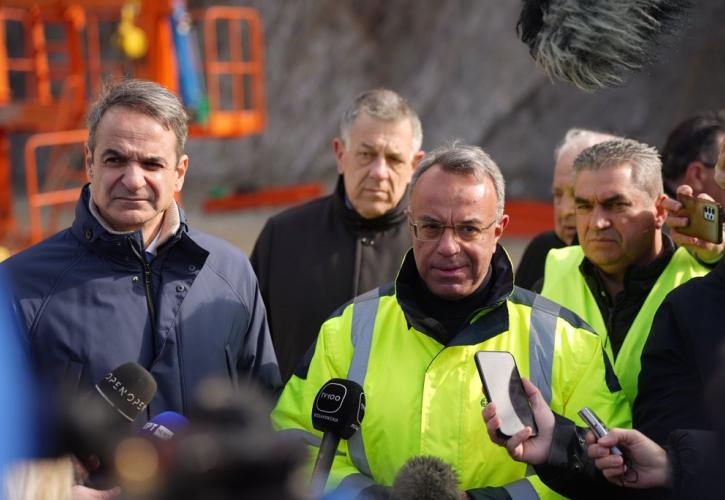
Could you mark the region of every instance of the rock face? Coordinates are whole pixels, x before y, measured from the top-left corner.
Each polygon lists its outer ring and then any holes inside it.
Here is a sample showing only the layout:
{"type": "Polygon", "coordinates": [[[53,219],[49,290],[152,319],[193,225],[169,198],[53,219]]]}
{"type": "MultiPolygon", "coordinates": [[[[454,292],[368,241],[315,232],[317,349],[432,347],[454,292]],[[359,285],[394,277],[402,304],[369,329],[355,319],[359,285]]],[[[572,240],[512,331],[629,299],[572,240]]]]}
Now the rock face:
{"type": "Polygon", "coordinates": [[[575,126],[606,130],[660,146],[671,127],[695,111],[724,107],[725,71],[725,1],[699,0],[684,27],[657,50],[656,61],[642,72],[632,75],[625,87],[588,94],[565,84],[550,82],[538,68],[514,32],[520,2],[495,0],[450,0],[430,3],[417,0],[252,0],[243,3],[259,9],[265,26],[267,83],[268,129],[263,135],[232,141],[201,141],[191,144],[192,164],[190,176],[194,182],[227,185],[281,185],[318,179],[329,182],[335,177],[331,145],[343,109],[358,92],[378,86],[389,87],[406,96],[422,117],[426,150],[454,138],[483,146],[501,166],[508,183],[508,197],[549,199],[553,149],[568,128],[575,126]]]}

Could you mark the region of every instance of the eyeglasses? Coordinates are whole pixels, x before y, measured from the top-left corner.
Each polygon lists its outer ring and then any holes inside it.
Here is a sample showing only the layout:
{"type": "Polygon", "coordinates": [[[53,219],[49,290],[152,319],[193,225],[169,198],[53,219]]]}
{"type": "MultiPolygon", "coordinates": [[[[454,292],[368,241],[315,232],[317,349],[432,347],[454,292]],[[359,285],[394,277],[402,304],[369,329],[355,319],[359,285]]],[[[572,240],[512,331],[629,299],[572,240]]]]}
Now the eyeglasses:
{"type": "Polygon", "coordinates": [[[442,236],[445,230],[449,228],[453,230],[455,236],[459,241],[468,242],[476,241],[481,239],[485,230],[489,229],[498,220],[495,218],[488,225],[484,226],[469,223],[463,224],[446,225],[433,221],[419,221],[417,222],[409,221],[410,226],[416,239],[423,241],[438,241],[442,236]]]}

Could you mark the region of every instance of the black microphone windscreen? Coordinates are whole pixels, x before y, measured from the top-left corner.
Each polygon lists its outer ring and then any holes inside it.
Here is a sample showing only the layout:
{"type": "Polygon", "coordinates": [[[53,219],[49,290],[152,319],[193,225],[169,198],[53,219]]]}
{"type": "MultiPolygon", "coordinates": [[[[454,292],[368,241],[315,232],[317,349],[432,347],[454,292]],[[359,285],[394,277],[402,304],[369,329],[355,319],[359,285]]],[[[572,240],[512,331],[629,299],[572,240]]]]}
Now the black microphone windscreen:
{"type": "Polygon", "coordinates": [[[314,401],[312,411],[312,422],[315,429],[325,432],[329,432],[342,439],[349,439],[360,427],[365,411],[365,397],[362,387],[355,382],[345,379],[335,379],[329,381],[320,389],[314,401]]]}
{"type": "Polygon", "coordinates": [[[405,500],[409,499],[426,500],[460,500],[460,493],[457,475],[451,466],[437,457],[431,456],[418,456],[408,460],[399,471],[394,482],[390,496],[391,500],[405,500]]]}
{"type": "Polygon", "coordinates": [[[156,393],[157,385],[151,374],[139,364],[134,362],[128,362],[116,368],[107,374],[95,387],[100,396],[125,419],[130,422],[134,421],[146,407],[156,393]]]}
{"type": "Polygon", "coordinates": [[[661,36],[673,32],[691,5],[691,0],[524,0],[517,26],[518,34],[542,69],[552,78],[563,80],[585,90],[621,85],[627,72],[639,69],[652,59],[655,46],[661,36]]]}

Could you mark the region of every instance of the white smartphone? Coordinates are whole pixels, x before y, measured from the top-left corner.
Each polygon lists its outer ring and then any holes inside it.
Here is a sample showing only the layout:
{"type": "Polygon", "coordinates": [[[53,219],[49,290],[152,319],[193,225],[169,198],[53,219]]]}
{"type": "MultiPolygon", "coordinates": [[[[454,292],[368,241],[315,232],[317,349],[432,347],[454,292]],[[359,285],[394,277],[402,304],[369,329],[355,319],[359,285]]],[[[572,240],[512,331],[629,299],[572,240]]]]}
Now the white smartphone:
{"type": "Polygon", "coordinates": [[[496,412],[501,420],[500,433],[509,438],[527,426],[531,427],[534,436],[538,431],[526,392],[523,387],[521,379],[514,357],[510,352],[500,351],[480,351],[473,355],[483,384],[483,390],[488,401],[496,403],[496,412]]]}

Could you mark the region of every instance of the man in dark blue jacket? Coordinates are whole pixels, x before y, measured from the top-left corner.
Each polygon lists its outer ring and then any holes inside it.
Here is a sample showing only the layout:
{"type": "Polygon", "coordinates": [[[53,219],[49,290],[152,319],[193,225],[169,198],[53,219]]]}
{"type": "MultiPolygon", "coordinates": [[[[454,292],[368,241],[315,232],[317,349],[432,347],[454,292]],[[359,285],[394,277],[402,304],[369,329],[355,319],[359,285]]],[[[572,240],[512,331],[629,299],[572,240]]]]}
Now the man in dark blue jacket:
{"type": "Polygon", "coordinates": [[[128,79],[108,87],[89,113],[85,167],[90,183],[82,189],[73,226],[3,262],[14,290],[14,305],[25,324],[26,338],[39,371],[46,376],[61,376],[82,387],[92,386],[108,371],[125,362],[136,361],[149,370],[157,381],[158,392],[149,406],[150,416],[166,410],[185,412],[197,382],[209,376],[224,376],[234,383],[242,376],[251,375],[275,390],[281,381],[268,329],[265,310],[254,273],[245,254],[230,244],[189,228],[174,197],[182,188],[189,162],[184,150],[187,137],[187,115],[177,96],[155,83],[128,79]]]}

